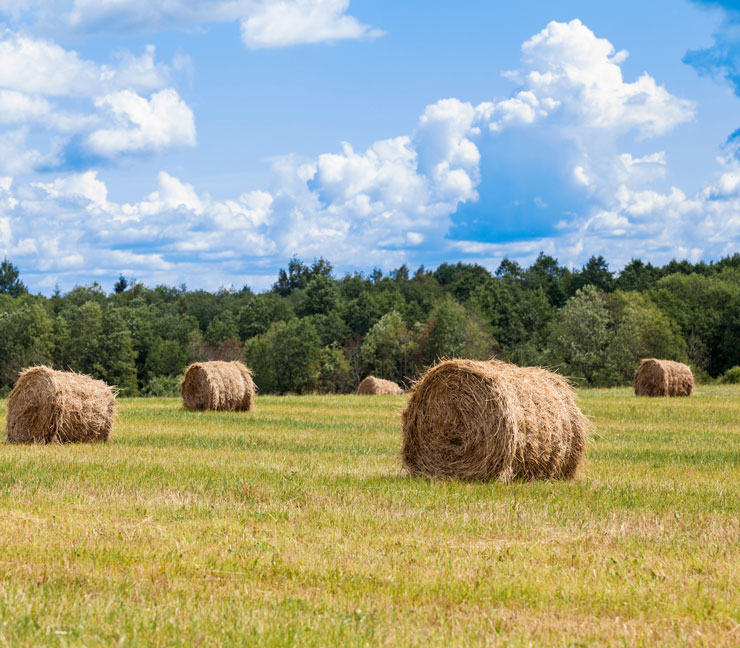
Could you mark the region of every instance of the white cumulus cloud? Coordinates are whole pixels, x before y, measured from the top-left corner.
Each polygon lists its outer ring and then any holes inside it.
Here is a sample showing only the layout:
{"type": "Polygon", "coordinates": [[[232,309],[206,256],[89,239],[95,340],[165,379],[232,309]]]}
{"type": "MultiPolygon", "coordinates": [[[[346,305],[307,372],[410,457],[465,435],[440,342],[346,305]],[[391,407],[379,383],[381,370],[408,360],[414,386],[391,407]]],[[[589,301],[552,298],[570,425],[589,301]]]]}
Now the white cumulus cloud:
{"type": "Polygon", "coordinates": [[[115,126],[95,130],[87,138],[88,147],[94,153],[107,157],[113,157],[122,153],[149,151],[157,151],[176,146],[194,146],[196,137],[193,113],[174,89],[167,89],[154,93],[149,100],[127,89],[95,99],[95,107],[110,114],[115,126]]]}
{"type": "Polygon", "coordinates": [[[52,109],[50,103],[43,98],[27,95],[23,93],[12,90],[0,90],[0,124],[5,124],[22,123],[39,119],[48,115],[52,109]]]}
{"type": "MultiPolygon", "coordinates": [[[[510,96],[475,105],[450,97],[426,106],[412,132],[377,141],[363,150],[345,142],[334,151],[307,158],[288,156],[276,160],[271,190],[254,189],[226,199],[215,199],[167,172],[159,173],[156,188],[144,198],[127,202],[111,202],[107,186],[94,170],[27,186],[0,186],[0,214],[7,226],[0,253],[26,249],[29,262],[40,268],[41,257],[50,278],[79,277],[91,266],[111,276],[127,271],[148,282],[178,283],[192,276],[236,285],[259,266],[267,275],[294,253],[307,259],[326,255],[340,267],[396,266],[413,259],[417,249],[432,249],[489,264],[504,254],[531,261],[541,249],[568,262],[596,251],[618,262],[641,255],[665,261],[685,250],[692,254],[718,255],[740,237],[740,175],[738,163],[726,159],[715,180],[694,196],[678,188],[656,189],[655,181],[665,182],[669,160],[658,145],[649,154],[626,151],[632,140],[658,137],[693,117],[693,105],[669,92],[646,73],[634,81],[624,80],[621,65],[626,56],[577,21],[550,24],[524,44],[521,69],[510,76],[517,84],[510,96]],[[481,178],[481,151],[506,156],[494,146],[503,133],[546,132],[557,145],[566,181],[584,198],[581,209],[560,217],[556,236],[504,244],[449,240],[453,217],[461,204],[477,200],[481,178]]],[[[195,144],[193,114],[173,88],[117,88],[115,79],[124,78],[120,69],[101,82],[98,67],[91,97],[99,120],[84,132],[89,150],[103,156],[195,144]]],[[[121,63],[121,69],[143,69],[142,78],[157,79],[157,65],[148,50],[136,65],[121,63]]],[[[531,201],[540,210],[549,209],[549,196],[533,191],[531,201]]],[[[16,128],[5,146],[23,146],[25,132],[16,128]]],[[[335,17],[344,15],[348,3],[327,3],[335,17]]],[[[54,95],[7,88],[50,102],[54,95]]],[[[481,214],[495,234],[497,213],[481,214]]],[[[6,114],[13,115],[14,96],[8,96],[6,114]]],[[[71,76],[88,83],[90,76],[82,73],[71,76]]],[[[72,56],[70,70],[81,62],[72,56]]]]}
{"type": "Polygon", "coordinates": [[[249,48],[281,47],[353,39],[368,39],[380,36],[384,32],[363,23],[349,13],[350,0],[166,0],[159,2],[144,0],[0,0],[0,12],[15,18],[23,17],[40,22],[46,29],[82,33],[149,33],[171,28],[185,28],[219,22],[240,22],[242,41],[249,48]]]}
{"type": "Polygon", "coordinates": [[[140,57],[122,52],[116,65],[99,64],[83,58],[73,50],[68,50],[51,41],[24,35],[5,29],[0,34],[0,86],[33,95],[52,96],[90,96],[123,88],[134,89],[156,89],[169,83],[169,70],[167,66],[155,61],[155,49],[149,45],[140,57]]]}
{"type": "MultiPolygon", "coordinates": [[[[624,132],[635,130],[642,138],[663,134],[694,116],[694,105],[689,101],[678,99],[646,73],[633,82],[625,82],[620,65],[628,57],[625,51],[616,52],[614,47],[608,40],[598,37],[578,19],[566,23],[551,22],[547,27],[524,43],[522,47],[524,68],[510,75],[516,79],[544,105],[549,101],[551,106],[561,108],[564,119],[576,121],[580,127],[598,129],[609,128],[624,132]]],[[[548,113],[554,110],[545,106],[548,113]]]]}
{"type": "Polygon", "coordinates": [[[349,7],[349,0],[266,0],[258,3],[241,22],[241,33],[244,44],[250,48],[281,47],[302,44],[329,42],[349,39],[372,38],[382,35],[382,32],[361,23],[354,17],[346,14],[349,7]]]}
{"type": "Polygon", "coordinates": [[[170,147],[195,145],[195,128],[193,114],[174,88],[168,87],[171,82],[171,67],[156,61],[154,46],[147,46],[139,57],[129,52],[118,53],[114,64],[102,64],[83,58],[75,51],[66,49],[53,42],[3,29],[0,33],[0,126],[6,125],[7,131],[0,130],[0,149],[7,154],[0,161],[0,173],[25,174],[41,166],[52,166],[64,163],[64,146],[75,136],[86,144],[88,153],[108,157],[133,152],[159,151],[170,147]],[[34,148],[26,145],[29,135],[35,135],[34,148]]]}

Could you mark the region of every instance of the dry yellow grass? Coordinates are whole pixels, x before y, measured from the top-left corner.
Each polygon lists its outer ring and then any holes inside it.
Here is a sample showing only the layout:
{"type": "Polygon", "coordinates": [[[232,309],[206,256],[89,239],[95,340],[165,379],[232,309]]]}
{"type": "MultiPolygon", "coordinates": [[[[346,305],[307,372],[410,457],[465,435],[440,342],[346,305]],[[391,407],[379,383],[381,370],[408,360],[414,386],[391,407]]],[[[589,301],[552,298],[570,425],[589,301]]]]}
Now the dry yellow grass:
{"type": "Polygon", "coordinates": [[[583,391],[581,405],[599,423],[583,478],[570,482],[469,483],[400,477],[400,411],[406,397],[262,397],[253,413],[187,412],[176,399],[122,401],[115,435],[107,445],[59,446],[0,446],[0,644],[16,646],[205,645],[600,646],[737,646],[740,634],[740,389],[731,387],[701,388],[693,399],[637,399],[627,390],[583,391]]]}

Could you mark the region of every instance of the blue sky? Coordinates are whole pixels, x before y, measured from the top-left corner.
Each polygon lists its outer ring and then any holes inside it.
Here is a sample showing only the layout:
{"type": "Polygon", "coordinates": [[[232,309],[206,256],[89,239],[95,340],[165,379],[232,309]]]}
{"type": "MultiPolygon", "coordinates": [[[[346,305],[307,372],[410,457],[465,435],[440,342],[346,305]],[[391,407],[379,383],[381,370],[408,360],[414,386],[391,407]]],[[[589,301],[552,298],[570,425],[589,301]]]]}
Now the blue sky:
{"type": "Polygon", "coordinates": [[[98,281],[108,288],[120,273],[147,283],[186,284],[192,287],[268,287],[290,256],[330,258],[339,272],[464,260],[495,268],[504,255],[528,264],[542,250],[577,268],[592,254],[604,254],[616,269],[635,256],[661,264],[673,258],[712,259],[740,250],[740,165],[737,154],[740,105],[740,9],[737,2],[671,1],[605,3],[524,1],[510,6],[478,0],[451,3],[321,0],[0,0],[0,253],[18,264],[28,285],[42,292],[98,281]]]}

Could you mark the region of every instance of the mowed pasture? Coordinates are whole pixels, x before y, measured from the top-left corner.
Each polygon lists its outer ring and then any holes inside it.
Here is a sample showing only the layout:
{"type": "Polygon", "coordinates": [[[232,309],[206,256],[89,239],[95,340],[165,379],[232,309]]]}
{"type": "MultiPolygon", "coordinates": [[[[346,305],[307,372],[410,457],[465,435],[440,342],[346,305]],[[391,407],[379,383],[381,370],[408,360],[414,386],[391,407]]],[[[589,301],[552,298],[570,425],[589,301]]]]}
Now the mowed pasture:
{"type": "Polygon", "coordinates": [[[406,396],[258,397],[253,413],[187,412],[177,399],[121,400],[115,431],[107,445],[19,446],[0,444],[0,645],[93,646],[205,645],[318,646],[650,645],[733,646],[740,644],[740,387],[701,386],[691,399],[636,399],[628,389],[581,391],[580,404],[597,426],[581,477],[573,482],[496,484],[429,481],[400,475],[400,415],[406,396]]]}

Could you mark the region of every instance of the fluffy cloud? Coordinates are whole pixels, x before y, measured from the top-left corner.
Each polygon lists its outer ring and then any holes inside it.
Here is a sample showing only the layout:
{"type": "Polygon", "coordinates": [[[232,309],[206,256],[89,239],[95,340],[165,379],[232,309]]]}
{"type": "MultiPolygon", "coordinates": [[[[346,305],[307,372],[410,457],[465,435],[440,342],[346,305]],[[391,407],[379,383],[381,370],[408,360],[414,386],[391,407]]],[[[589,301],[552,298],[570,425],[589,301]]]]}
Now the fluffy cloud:
{"type": "Polygon", "coordinates": [[[29,169],[55,162],[55,153],[43,153],[28,144],[29,129],[24,126],[19,128],[0,130],[0,172],[14,176],[25,173],[29,169]]]}
{"type": "Polygon", "coordinates": [[[375,38],[383,33],[362,23],[348,13],[350,0],[170,0],[154,3],[143,0],[1,0],[0,11],[14,17],[24,16],[39,19],[48,28],[59,30],[65,28],[78,32],[91,33],[149,32],[219,22],[241,22],[242,42],[250,48],[280,47],[352,39],[375,38]]]}
{"type": "MultiPolygon", "coordinates": [[[[379,142],[362,153],[345,144],[341,152],[318,157],[318,161],[292,165],[281,181],[282,191],[275,197],[273,218],[292,233],[289,237],[267,234],[285,253],[326,254],[328,249],[337,260],[352,266],[363,250],[373,249],[373,258],[391,263],[411,257],[416,246],[427,244],[440,251],[451,248],[485,262],[478,254],[534,257],[542,249],[574,261],[588,251],[608,252],[610,257],[623,262],[643,252],[652,258],[668,260],[676,255],[718,254],[728,245],[719,242],[722,224],[730,220],[737,203],[716,199],[720,190],[708,188],[691,198],[675,187],[664,193],[651,188],[651,184],[666,177],[668,162],[663,151],[640,155],[618,151],[630,136],[639,140],[661,136],[694,117],[694,104],[671,94],[646,73],[633,82],[624,79],[620,64],[628,57],[576,20],[566,23],[551,23],[523,45],[522,69],[508,75],[520,85],[510,98],[474,105],[451,98],[427,107],[413,135],[379,142]],[[475,201],[480,180],[480,142],[497,136],[504,131],[525,130],[541,126],[561,145],[563,162],[572,166],[572,183],[590,198],[585,211],[568,215],[558,224],[559,236],[503,245],[447,240],[452,216],[461,203],[475,201]]],[[[726,192],[736,190],[734,171],[721,184],[726,192]]]]}
{"type": "MultiPolygon", "coordinates": [[[[646,156],[634,156],[619,150],[630,139],[645,140],[661,136],[694,117],[694,103],[675,96],[646,73],[633,81],[624,79],[621,66],[627,57],[627,51],[617,51],[609,41],[598,37],[578,19],[565,23],[552,22],[522,45],[522,64],[519,69],[505,74],[519,86],[510,98],[481,104],[475,108],[478,115],[475,125],[499,138],[505,134],[509,146],[514,146],[511,133],[540,133],[543,156],[554,158],[553,177],[563,168],[571,171],[561,175],[561,180],[570,182],[569,194],[558,202],[571,200],[575,189],[590,200],[608,203],[621,183],[637,187],[660,178],[665,174],[666,164],[660,151],[646,156]]],[[[522,135],[522,147],[528,150],[537,145],[532,135],[522,135]]]]}
{"type": "Polygon", "coordinates": [[[0,90],[0,124],[14,124],[37,120],[43,117],[48,116],[52,109],[50,103],[43,98],[31,96],[12,90],[0,90]]]}
{"type": "MultiPolygon", "coordinates": [[[[113,158],[123,154],[161,151],[168,148],[195,145],[196,135],[193,113],[172,86],[172,67],[156,61],[154,48],[149,45],[139,57],[127,52],[119,53],[115,64],[107,65],[88,60],[52,41],[3,28],[0,32],[0,128],[4,125],[10,129],[0,133],[0,149],[14,155],[0,160],[0,173],[27,173],[40,168],[51,168],[91,162],[96,157],[113,158]],[[46,139],[31,148],[23,148],[28,136],[27,124],[34,124],[36,139],[46,139]]],[[[171,0],[159,3],[113,0],[1,0],[0,10],[9,16],[42,20],[51,31],[68,28],[84,32],[153,29],[218,21],[241,21],[243,41],[250,47],[273,47],[344,39],[373,37],[380,34],[348,14],[349,0],[198,0],[171,0]]]]}
{"type": "Polygon", "coordinates": [[[121,91],[95,99],[95,106],[111,115],[115,124],[114,128],[105,128],[97,129],[88,136],[87,143],[91,152],[106,157],[114,157],[122,153],[149,151],[157,151],[176,146],[195,146],[195,121],[191,111],[175,90],[167,89],[153,94],[149,100],[129,90],[121,91]]]}
{"type": "MultiPolygon", "coordinates": [[[[693,117],[694,109],[691,102],[676,98],[646,73],[633,82],[624,82],[620,64],[627,59],[627,51],[615,52],[614,46],[606,39],[598,38],[578,19],[566,23],[551,22],[547,27],[524,43],[522,47],[524,68],[508,74],[525,88],[506,104],[502,104],[504,118],[517,119],[523,123],[531,123],[537,115],[545,115],[559,111],[555,118],[571,123],[577,123],[580,129],[614,130],[618,132],[635,131],[639,137],[649,137],[663,134],[693,117]]],[[[502,121],[493,121],[494,128],[499,129],[502,121]]]]}
{"type": "Polygon", "coordinates": [[[723,173],[722,173],[718,180],[714,183],[706,187],[704,191],[704,197],[709,200],[736,198],[740,198],[740,169],[733,168],[723,173]]]}
{"type": "Polygon", "coordinates": [[[124,88],[142,90],[158,89],[170,82],[170,72],[168,66],[155,62],[155,49],[149,45],[139,58],[129,53],[120,54],[117,66],[103,65],[81,58],[77,52],[65,49],[51,41],[22,35],[6,29],[0,32],[0,87],[9,88],[27,94],[47,96],[92,96],[124,88]]]}
{"type": "Polygon", "coordinates": [[[244,44],[250,48],[282,47],[301,44],[327,42],[349,39],[371,38],[379,36],[382,32],[361,23],[355,18],[346,14],[349,7],[349,0],[274,0],[260,2],[249,12],[241,23],[241,33],[244,44]]]}
{"type": "Polygon", "coordinates": [[[89,94],[100,85],[102,70],[92,62],[81,59],[76,52],[70,51],[48,41],[23,36],[5,29],[0,40],[0,86],[28,94],[50,95],[89,94]]]}
{"type": "Polygon", "coordinates": [[[84,153],[111,158],[123,153],[156,151],[175,146],[192,146],[196,142],[193,114],[174,89],[165,87],[171,83],[171,67],[155,61],[155,49],[149,45],[139,57],[127,52],[118,54],[116,65],[100,65],[52,42],[4,30],[0,34],[0,124],[10,129],[0,133],[0,149],[15,152],[0,159],[0,170],[5,173],[26,173],[40,166],[51,167],[65,163],[65,145],[73,138],[83,142],[84,153]],[[36,139],[46,134],[46,152],[25,148],[28,124],[34,124],[36,139]]]}
{"type": "MultiPolygon", "coordinates": [[[[19,187],[13,195],[14,207],[6,210],[11,234],[5,249],[17,248],[24,240],[30,258],[47,257],[43,268],[61,282],[91,266],[112,275],[124,271],[153,280],[179,281],[184,269],[218,264],[216,276],[235,280],[250,264],[271,263],[297,252],[308,257],[330,253],[334,261],[347,265],[355,264],[363,250],[374,247],[374,257],[385,264],[402,263],[408,248],[434,243],[439,246],[449,225],[449,217],[460,202],[474,197],[479,153],[470,138],[477,112],[468,104],[447,99],[427,108],[414,135],[379,141],[364,151],[355,151],[347,143],[339,153],[321,155],[313,160],[300,161],[289,157],[277,161],[275,170],[278,182],[275,192],[252,191],[230,200],[215,200],[167,173],[159,173],[158,188],[139,202],[116,203],[109,200],[106,184],[92,171],[19,187]],[[125,269],[119,256],[108,253],[125,248],[128,253],[125,269]]],[[[16,251],[12,257],[22,263],[25,258],[16,251]]]]}
{"type": "MultiPolygon", "coordinates": [[[[576,21],[550,24],[523,45],[522,68],[509,76],[519,84],[510,97],[474,105],[451,97],[427,106],[412,133],[376,142],[363,151],[344,143],[339,150],[307,159],[288,156],[275,161],[273,189],[250,191],[232,199],[214,199],[168,173],[160,173],[156,189],[138,202],[111,202],[106,185],[94,171],[64,176],[53,181],[12,187],[0,184],[1,247],[16,259],[41,269],[41,258],[49,281],[90,278],[85,269],[96,267],[103,277],[125,272],[147,281],[177,283],[191,276],[216,278],[217,283],[244,283],[257,266],[268,276],[293,253],[308,258],[326,254],[341,267],[395,266],[429,250],[471,258],[490,265],[506,254],[530,261],[541,249],[573,262],[592,252],[603,253],[620,262],[642,253],[656,260],[685,255],[721,254],[740,232],[740,165],[726,159],[715,181],[692,197],[680,189],[656,190],[655,180],[664,181],[668,164],[664,151],[638,155],[619,149],[633,139],[655,138],[694,116],[691,104],[671,94],[648,75],[626,82],[619,67],[626,55],[576,21]],[[562,215],[557,236],[503,244],[448,239],[454,216],[460,205],[477,200],[481,181],[481,151],[496,151],[497,137],[544,129],[563,152],[557,163],[569,170],[564,176],[586,199],[581,211],[562,215]]],[[[87,131],[89,149],[103,156],[194,142],[191,112],[174,91],[159,90],[146,99],[130,89],[111,89],[96,98],[97,110],[112,117],[113,125],[87,131]]],[[[544,210],[547,201],[539,198],[537,207],[544,210]]]]}
{"type": "Polygon", "coordinates": [[[76,174],[56,179],[49,183],[38,183],[33,186],[44,190],[49,198],[53,200],[63,200],[70,197],[84,199],[88,202],[85,206],[87,211],[94,211],[108,208],[106,184],[97,178],[97,172],[89,171],[81,174],[76,174]]]}
{"type": "Polygon", "coordinates": [[[216,201],[205,195],[199,195],[192,186],[166,173],[159,173],[157,189],[138,202],[118,203],[109,200],[107,187],[94,171],[57,178],[50,182],[34,183],[16,188],[6,179],[0,179],[0,228],[4,222],[5,234],[0,231],[0,249],[27,267],[31,265],[46,274],[43,286],[50,289],[55,282],[72,283],[80,276],[105,276],[123,271],[130,275],[145,276],[148,280],[174,282],[186,278],[181,274],[185,268],[191,275],[201,275],[203,266],[218,263],[225,276],[243,275],[248,264],[259,263],[262,258],[276,252],[274,243],[265,236],[273,196],[263,191],[249,192],[234,200],[216,201]]]}

